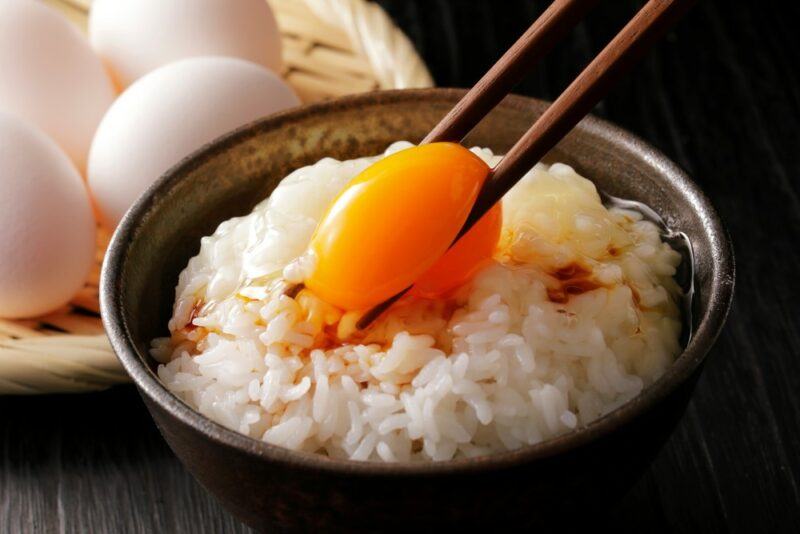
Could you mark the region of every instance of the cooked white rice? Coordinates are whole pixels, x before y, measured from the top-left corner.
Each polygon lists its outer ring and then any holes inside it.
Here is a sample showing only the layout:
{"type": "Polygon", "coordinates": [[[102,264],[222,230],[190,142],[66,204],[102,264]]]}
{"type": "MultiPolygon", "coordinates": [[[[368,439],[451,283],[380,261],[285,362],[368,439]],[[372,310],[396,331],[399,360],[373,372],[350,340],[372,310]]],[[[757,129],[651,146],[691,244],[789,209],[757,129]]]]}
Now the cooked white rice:
{"type": "MultiPolygon", "coordinates": [[[[483,455],[537,443],[584,425],[629,400],[660,376],[679,352],[680,317],[676,303],[680,290],[672,279],[681,256],[661,241],[658,228],[634,212],[604,208],[592,183],[564,164],[538,165],[504,198],[504,228],[495,261],[447,301],[409,300],[391,309],[364,335],[355,334],[356,314],[339,312],[304,289],[294,299],[284,295],[285,280],[302,278],[303,266],[291,262],[303,253],[319,219],[339,189],[380,156],[340,162],[329,158],[291,173],[251,214],[222,223],[180,275],[169,338],[154,340],[152,353],[161,363],[157,374],[170,390],[203,414],[229,428],[276,445],[356,460],[424,461],[483,455]]],[[[492,165],[499,159],[486,149],[472,150],[492,165]]],[[[388,149],[386,155],[411,145],[401,141],[388,149]]]]}

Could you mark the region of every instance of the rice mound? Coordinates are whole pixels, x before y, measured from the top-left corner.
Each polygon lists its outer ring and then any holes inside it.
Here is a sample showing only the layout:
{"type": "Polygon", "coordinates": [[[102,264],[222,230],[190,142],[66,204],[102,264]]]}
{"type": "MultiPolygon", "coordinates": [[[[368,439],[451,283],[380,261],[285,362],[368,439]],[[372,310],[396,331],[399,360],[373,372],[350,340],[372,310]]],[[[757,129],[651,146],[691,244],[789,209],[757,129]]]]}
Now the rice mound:
{"type": "MultiPolygon", "coordinates": [[[[284,295],[287,281],[302,279],[302,255],[324,210],[348,181],[381,156],[341,162],[327,158],[291,173],[251,214],[222,223],[180,275],[169,337],[152,341],[152,354],[159,362],[158,375],[167,388],[204,415],[233,430],[278,446],[356,460],[397,461],[436,461],[490,454],[540,442],[586,424],[633,398],[662,374],[680,351],[679,286],[672,280],[681,256],[661,240],[659,228],[634,211],[604,208],[593,184],[564,164],[537,165],[504,198],[503,230],[494,263],[443,300],[404,299],[365,332],[355,331],[356,314],[331,307],[305,288],[293,298],[284,295]]],[[[499,158],[486,149],[472,149],[492,166],[499,158]]],[[[399,141],[387,149],[385,156],[412,145],[399,141]]]]}

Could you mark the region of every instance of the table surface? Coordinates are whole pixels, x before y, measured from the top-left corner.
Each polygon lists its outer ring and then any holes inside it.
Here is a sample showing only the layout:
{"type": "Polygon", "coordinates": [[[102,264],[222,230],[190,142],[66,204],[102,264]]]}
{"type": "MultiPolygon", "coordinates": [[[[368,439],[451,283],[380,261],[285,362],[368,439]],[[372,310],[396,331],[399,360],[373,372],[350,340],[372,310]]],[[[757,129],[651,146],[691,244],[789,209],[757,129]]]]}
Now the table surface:
{"type": "MultiPolygon", "coordinates": [[[[737,251],[738,273],[736,301],[727,326],[702,376],[685,417],[646,475],[605,519],[626,530],[634,528],[661,531],[800,532],[800,335],[800,284],[796,281],[800,267],[800,58],[800,3],[769,10],[762,2],[705,0],[634,74],[598,107],[597,113],[642,136],[684,167],[710,196],[730,230],[737,251]]],[[[89,395],[0,398],[0,532],[243,532],[247,529],[230,516],[187,474],[160,437],[132,386],[89,395]]],[[[527,0],[380,0],[383,5],[411,37],[430,66],[439,85],[470,86],[540,12],[547,2],[527,0]]],[[[551,99],[628,18],[637,2],[607,2],[522,85],[519,92],[551,99]]]]}

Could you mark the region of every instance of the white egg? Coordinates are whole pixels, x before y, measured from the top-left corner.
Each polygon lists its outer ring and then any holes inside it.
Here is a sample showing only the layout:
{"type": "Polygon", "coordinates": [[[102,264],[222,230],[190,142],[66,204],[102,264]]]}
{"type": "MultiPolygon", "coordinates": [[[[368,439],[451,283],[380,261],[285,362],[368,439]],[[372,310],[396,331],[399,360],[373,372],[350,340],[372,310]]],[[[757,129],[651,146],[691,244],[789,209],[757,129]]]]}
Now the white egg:
{"type": "Polygon", "coordinates": [[[120,87],[126,87],[140,77],[160,66],[181,59],[199,56],[229,56],[249,60],[279,73],[281,65],[281,43],[274,15],[266,0],[95,0],[90,11],[89,33],[92,46],[107,64],[120,87]]]}
{"type": "Polygon", "coordinates": [[[190,153],[223,134],[256,119],[299,104],[299,100],[285,83],[270,71],[259,65],[239,59],[223,57],[203,57],[183,60],[162,67],[148,74],[129,87],[114,103],[99,126],[91,148],[88,167],[88,183],[106,223],[114,227],[137,197],[162,174],[190,153]]]}
{"type": "Polygon", "coordinates": [[[0,111],[7,111],[32,121],[55,140],[81,170],[85,170],[85,162],[94,133],[104,113],[115,97],[114,88],[101,62],[79,31],[54,11],[37,1],[0,1],[0,111]]]}
{"type": "Polygon", "coordinates": [[[88,195],[83,180],[72,162],[54,142],[33,124],[16,116],[0,112],[0,317],[21,318],[38,316],[62,306],[83,286],[94,260],[96,228],[88,195]]]}

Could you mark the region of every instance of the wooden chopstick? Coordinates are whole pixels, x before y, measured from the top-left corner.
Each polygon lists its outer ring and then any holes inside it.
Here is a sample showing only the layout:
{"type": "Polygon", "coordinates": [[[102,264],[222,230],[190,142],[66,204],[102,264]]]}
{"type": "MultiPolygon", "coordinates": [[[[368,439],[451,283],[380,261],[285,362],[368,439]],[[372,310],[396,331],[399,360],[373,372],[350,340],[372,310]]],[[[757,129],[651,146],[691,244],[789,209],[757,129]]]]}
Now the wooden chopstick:
{"type": "Polygon", "coordinates": [[[532,126],[506,154],[490,174],[483,186],[469,216],[456,240],[466,233],[505,193],[577,124],[638,61],[657,40],[693,5],[696,0],[650,0],[535,122],[532,126]]]}
{"type": "Polygon", "coordinates": [[[529,28],[431,131],[421,143],[428,143],[444,141],[459,142],[467,135],[488,112],[492,110],[553,47],[573,27],[580,21],[593,6],[597,4],[598,0],[554,0],[529,28]]]}
{"type": "MultiPolygon", "coordinates": [[[[631,20],[535,122],[489,174],[466,221],[453,244],[461,237],[531,168],[571,130],[636,63],[675,22],[680,19],[697,0],[649,0],[631,20]]],[[[468,125],[470,130],[480,119],[475,111],[468,111],[469,115],[466,119],[447,115],[443,121],[457,126],[435,127],[433,131],[461,133],[468,125]]],[[[408,288],[366,312],[356,324],[359,329],[365,328],[411,288],[408,288]]],[[[487,96],[472,96],[473,107],[461,106],[462,110],[481,109],[484,115],[490,110],[485,108],[485,102],[498,103],[506,93],[487,96]]],[[[534,54],[530,52],[513,57],[508,61],[523,61],[534,54]]],[[[494,83],[492,90],[499,92],[509,84],[505,81],[494,83]]],[[[496,65],[491,70],[504,70],[512,67],[496,65]]],[[[506,80],[495,73],[495,79],[506,80]]],[[[509,55],[505,54],[501,62],[509,55]]]]}

